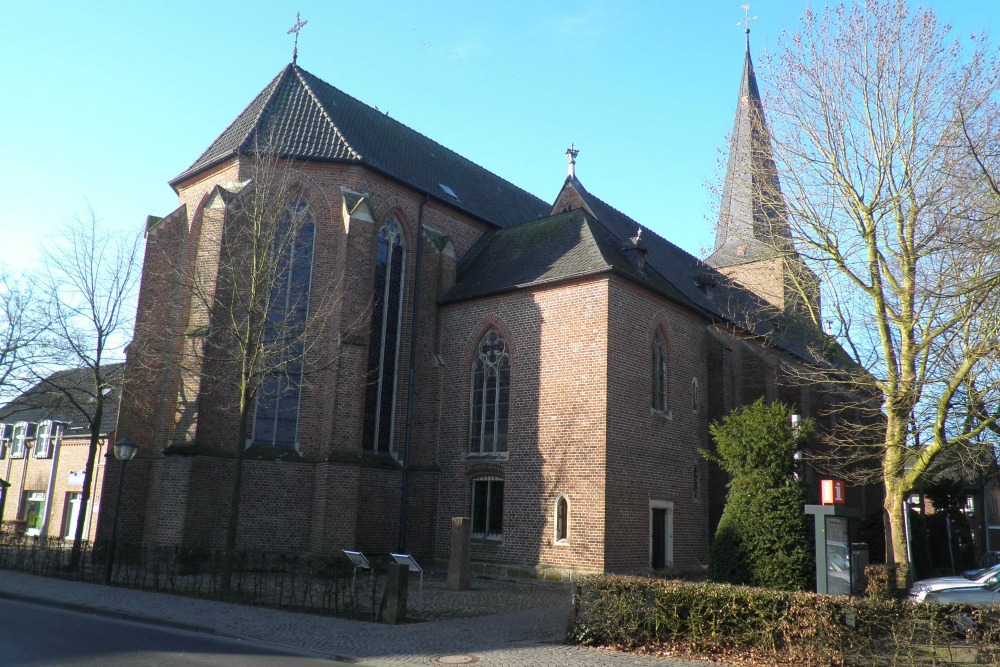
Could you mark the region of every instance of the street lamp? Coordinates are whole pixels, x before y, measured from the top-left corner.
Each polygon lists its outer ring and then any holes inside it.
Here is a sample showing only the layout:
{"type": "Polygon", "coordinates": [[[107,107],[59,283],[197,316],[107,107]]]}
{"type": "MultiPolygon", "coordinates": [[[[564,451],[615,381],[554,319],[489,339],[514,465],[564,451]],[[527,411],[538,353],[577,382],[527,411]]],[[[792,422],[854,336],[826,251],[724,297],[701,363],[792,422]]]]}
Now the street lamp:
{"type": "MultiPolygon", "coordinates": [[[[798,446],[796,442],[797,447],[793,455],[793,479],[799,482],[802,475],[802,469],[803,451],[798,446]]],[[[790,420],[793,437],[798,440],[801,430],[802,415],[798,414],[790,414],[790,420]]]]}
{"type": "Polygon", "coordinates": [[[117,490],[115,510],[110,538],[107,550],[103,580],[103,585],[110,585],[112,573],[113,561],[116,545],[116,535],[125,476],[126,463],[134,457],[138,448],[130,438],[123,438],[116,441],[113,445],[114,457],[121,462],[119,481],[117,490]]]}

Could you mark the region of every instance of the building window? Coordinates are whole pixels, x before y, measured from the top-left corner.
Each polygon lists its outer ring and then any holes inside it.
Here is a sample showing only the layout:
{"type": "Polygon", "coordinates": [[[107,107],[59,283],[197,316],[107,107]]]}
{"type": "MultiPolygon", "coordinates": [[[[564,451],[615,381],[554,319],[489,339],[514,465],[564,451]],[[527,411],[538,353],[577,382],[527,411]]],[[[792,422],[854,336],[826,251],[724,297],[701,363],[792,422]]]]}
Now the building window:
{"type": "Polygon", "coordinates": [[[64,539],[70,540],[75,538],[77,528],[77,524],[81,516],[80,507],[82,497],[82,493],[78,492],[67,492],[65,496],[63,526],[63,531],[64,539]]]}
{"type": "Polygon", "coordinates": [[[507,433],[509,398],[509,359],[504,340],[497,331],[492,330],[487,333],[479,344],[477,356],[473,366],[472,373],[470,431],[470,454],[489,454],[507,452],[507,433]]]}
{"type": "Polygon", "coordinates": [[[11,445],[11,458],[25,458],[27,449],[27,441],[34,438],[37,424],[32,423],[22,422],[14,423],[11,445]]]}
{"type": "Polygon", "coordinates": [[[692,378],[691,389],[691,403],[692,411],[697,412],[700,408],[700,386],[697,378],[692,378]]]}
{"type": "Polygon", "coordinates": [[[45,505],[45,493],[36,491],[26,491],[23,496],[24,500],[22,507],[22,519],[25,523],[25,535],[34,536],[40,535],[45,505]]]}
{"type": "Polygon", "coordinates": [[[401,229],[395,220],[390,217],[381,228],[378,237],[367,368],[364,433],[363,444],[364,449],[379,452],[391,452],[394,432],[394,421],[398,362],[403,301],[403,281],[405,266],[404,240],[401,229]]]}
{"type": "Polygon", "coordinates": [[[60,443],[64,426],[60,423],[48,420],[39,423],[35,442],[34,453],[34,458],[50,458],[53,454],[53,450],[60,443]]]}
{"type": "Polygon", "coordinates": [[[503,529],[503,505],[504,483],[502,479],[493,477],[484,477],[472,481],[472,537],[491,539],[502,539],[503,529]]]}
{"type": "Polygon", "coordinates": [[[13,425],[8,423],[0,423],[0,458],[4,458],[7,454],[8,448],[9,450],[13,429],[13,425]]]}
{"type": "Polygon", "coordinates": [[[271,353],[266,365],[271,369],[265,376],[258,390],[252,437],[254,443],[284,448],[294,448],[296,439],[305,345],[303,338],[308,312],[315,227],[311,210],[306,201],[296,196],[287,204],[275,228],[275,235],[272,254],[275,278],[271,286],[264,337],[266,351],[271,353]]]}
{"type": "Polygon", "coordinates": [[[667,353],[665,341],[661,331],[657,329],[654,335],[652,355],[652,371],[653,375],[652,388],[652,409],[666,413],[668,409],[667,394],[667,353]]]}
{"type": "Polygon", "coordinates": [[[697,464],[693,465],[692,488],[692,495],[694,499],[698,499],[700,492],[700,472],[699,468],[697,464]]]}
{"type": "Polygon", "coordinates": [[[569,512],[568,500],[565,495],[560,495],[556,502],[555,523],[555,543],[566,543],[568,540],[569,512]]]}

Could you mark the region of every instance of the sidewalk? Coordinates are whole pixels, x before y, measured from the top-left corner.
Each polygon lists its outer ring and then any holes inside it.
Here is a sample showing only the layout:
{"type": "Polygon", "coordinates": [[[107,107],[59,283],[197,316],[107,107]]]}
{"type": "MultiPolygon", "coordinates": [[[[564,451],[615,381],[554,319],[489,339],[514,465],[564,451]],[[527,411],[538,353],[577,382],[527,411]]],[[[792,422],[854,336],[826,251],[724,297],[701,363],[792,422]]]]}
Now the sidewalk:
{"type": "MultiPolygon", "coordinates": [[[[704,667],[718,663],[659,658],[568,645],[563,642],[571,608],[569,588],[475,580],[473,592],[438,594],[433,584],[425,585],[425,610],[428,617],[454,615],[458,613],[480,614],[500,606],[500,613],[436,620],[393,626],[252,607],[40,577],[0,570],[0,598],[18,599],[260,642],[307,654],[352,661],[373,667],[396,665],[473,664],[502,667],[545,665],[563,666],[704,667]]],[[[416,596],[413,590],[410,604],[416,607],[416,596]]]]}

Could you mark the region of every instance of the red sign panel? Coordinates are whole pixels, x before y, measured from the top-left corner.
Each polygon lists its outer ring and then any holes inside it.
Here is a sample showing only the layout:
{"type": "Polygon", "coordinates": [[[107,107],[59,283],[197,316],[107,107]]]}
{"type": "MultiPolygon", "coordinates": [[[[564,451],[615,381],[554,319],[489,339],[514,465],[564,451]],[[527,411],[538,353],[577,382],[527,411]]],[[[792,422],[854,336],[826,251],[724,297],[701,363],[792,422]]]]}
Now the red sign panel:
{"type": "Polygon", "coordinates": [[[824,505],[841,505],[846,503],[846,489],[845,482],[840,480],[823,479],[821,482],[821,503],[824,505]]]}

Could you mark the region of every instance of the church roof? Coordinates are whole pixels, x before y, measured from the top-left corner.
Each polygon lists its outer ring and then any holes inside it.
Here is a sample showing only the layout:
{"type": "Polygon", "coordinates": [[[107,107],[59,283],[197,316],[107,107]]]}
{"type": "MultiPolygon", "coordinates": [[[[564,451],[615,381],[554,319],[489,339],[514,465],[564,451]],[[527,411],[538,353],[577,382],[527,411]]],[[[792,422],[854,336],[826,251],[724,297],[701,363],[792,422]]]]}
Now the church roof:
{"type": "MultiPolygon", "coordinates": [[[[564,189],[572,189],[577,207],[537,220],[493,232],[483,237],[460,262],[455,286],[441,299],[444,303],[488,296],[504,292],[613,271],[717,322],[728,323],[764,339],[799,358],[816,360],[817,353],[829,354],[827,338],[804,323],[790,319],[749,290],[730,280],[713,268],[587,191],[575,176],[566,179],[564,189]],[[643,271],[627,258],[624,251],[634,246],[638,229],[646,252],[643,271]]],[[[842,367],[844,360],[831,358],[826,361],[842,367]]]]}
{"type": "Polygon", "coordinates": [[[471,249],[460,265],[456,284],[442,299],[446,302],[485,296],[505,291],[607,272],[613,270],[644,282],[654,281],[659,291],[666,292],[676,300],[684,297],[658,275],[644,275],[621,253],[622,242],[604,225],[587,211],[579,208],[495,232],[486,236],[471,249]]]}
{"type": "Polygon", "coordinates": [[[748,37],[735,120],[730,142],[730,148],[716,234],[714,251],[705,261],[712,266],[723,267],[777,257],[780,251],[791,248],[791,238],[785,217],[785,210],[763,107],[750,52],[748,37]]]}
{"type": "Polygon", "coordinates": [[[288,64],[189,168],[170,182],[174,186],[208,168],[238,155],[247,155],[266,148],[283,157],[305,160],[356,163],[372,168],[448,204],[499,227],[506,227],[523,221],[541,218],[548,214],[549,204],[396,120],[337,89],[294,64],[288,64]]]}

